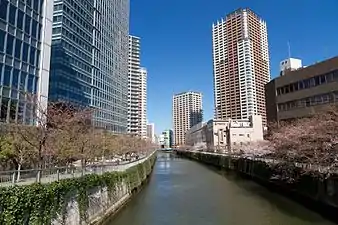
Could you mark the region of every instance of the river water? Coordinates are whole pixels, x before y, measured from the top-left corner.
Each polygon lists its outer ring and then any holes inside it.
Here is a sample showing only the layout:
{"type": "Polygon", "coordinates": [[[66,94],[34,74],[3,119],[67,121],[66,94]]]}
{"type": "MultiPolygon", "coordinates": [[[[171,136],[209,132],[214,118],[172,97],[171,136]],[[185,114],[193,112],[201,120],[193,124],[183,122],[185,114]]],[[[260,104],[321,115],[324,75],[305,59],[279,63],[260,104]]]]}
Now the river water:
{"type": "Polygon", "coordinates": [[[311,225],[334,225],[315,213],[292,201],[280,195],[269,191],[265,188],[251,181],[239,178],[233,175],[225,175],[196,162],[177,157],[169,153],[159,153],[158,160],[156,164],[149,184],[116,216],[106,223],[106,225],[311,225]]]}

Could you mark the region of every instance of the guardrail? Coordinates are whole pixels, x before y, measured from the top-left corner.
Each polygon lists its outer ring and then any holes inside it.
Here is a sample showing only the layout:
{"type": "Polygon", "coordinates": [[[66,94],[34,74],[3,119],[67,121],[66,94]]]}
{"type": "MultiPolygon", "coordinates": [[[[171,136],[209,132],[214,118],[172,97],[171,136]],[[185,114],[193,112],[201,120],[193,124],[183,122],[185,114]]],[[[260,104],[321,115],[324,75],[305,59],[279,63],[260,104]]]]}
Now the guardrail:
{"type": "Polygon", "coordinates": [[[102,174],[106,172],[123,171],[135,165],[144,161],[156,152],[152,152],[152,153],[148,155],[132,161],[128,161],[118,164],[109,163],[88,165],[85,167],[60,167],[44,169],[19,170],[7,171],[0,171],[0,187],[3,187],[17,185],[28,185],[34,183],[48,183],[65,179],[80,177],[90,174],[102,174]]]}

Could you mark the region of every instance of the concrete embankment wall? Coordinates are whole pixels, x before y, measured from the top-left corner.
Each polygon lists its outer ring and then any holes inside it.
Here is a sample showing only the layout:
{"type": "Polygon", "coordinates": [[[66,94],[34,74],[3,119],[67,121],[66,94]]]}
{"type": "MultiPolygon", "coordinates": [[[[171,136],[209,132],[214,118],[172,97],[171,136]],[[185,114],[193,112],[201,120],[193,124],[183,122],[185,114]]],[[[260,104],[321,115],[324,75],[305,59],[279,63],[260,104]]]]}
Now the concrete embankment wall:
{"type": "Polygon", "coordinates": [[[154,164],[156,160],[156,152],[150,156],[124,171],[114,172],[107,172],[101,175],[95,174],[86,175],[82,177],[62,180],[48,184],[35,184],[24,186],[16,186],[5,188],[0,188],[0,224],[23,225],[21,224],[38,225],[44,224],[63,225],[73,225],[102,224],[104,220],[118,211],[147,181],[153,169],[154,164]]]}
{"type": "Polygon", "coordinates": [[[236,173],[256,181],[272,190],[286,195],[312,209],[333,220],[338,222],[338,218],[337,214],[338,210],[338,176],[336,175],[327,176],[316,172],[311,173],[303,171],[301,168],[290,167],[289,170],[285,167],[279,167],[275,164],[273,164],[262,161],[245,158],[236,158],[224,155],[216,154],[211,154],[199,152],[177,151],[178,155],[192,159],[202,163],[214,166],[220,169],[236,172],[236,173]]]}

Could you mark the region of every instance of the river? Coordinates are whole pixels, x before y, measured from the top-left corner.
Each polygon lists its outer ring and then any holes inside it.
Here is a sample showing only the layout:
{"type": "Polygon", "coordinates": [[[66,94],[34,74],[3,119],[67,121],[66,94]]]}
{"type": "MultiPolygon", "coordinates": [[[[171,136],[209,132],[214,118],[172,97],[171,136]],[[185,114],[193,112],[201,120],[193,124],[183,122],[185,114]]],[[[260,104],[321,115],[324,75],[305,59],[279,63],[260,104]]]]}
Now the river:
{"type": "Polygon", "coordinates": [[[220,172],[193,161],[177,157],[169,153],[159,153],[150,182],[144,188],[121,212],[105,224],[108,225],[311,225],[329,225],[334,224],[322,218],[322,217],[285,197],[269,191],[265,188],[249,180],[242,179],[232,175],[225,175],[220,172]]]}

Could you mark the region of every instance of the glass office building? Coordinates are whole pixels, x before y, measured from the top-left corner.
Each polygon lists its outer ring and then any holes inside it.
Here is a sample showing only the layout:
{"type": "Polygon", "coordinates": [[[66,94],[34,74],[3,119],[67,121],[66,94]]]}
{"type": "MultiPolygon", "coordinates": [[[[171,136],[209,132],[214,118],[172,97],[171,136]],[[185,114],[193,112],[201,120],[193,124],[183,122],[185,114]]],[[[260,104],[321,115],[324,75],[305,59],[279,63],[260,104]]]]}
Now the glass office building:
{"type": "Polygon", "coordinates": [[[53,101],[64,101],[83,106],[94,108],[93,126],[103,128],[118,133],[125,133],[127,130],[128,54],[129,12],[129,0],[120,0],[116,1],[104,0],[99,1],[89,0],[55,0],[54,5],[51,70],[50,89],[49,99],[53,101]]]}
{"type": "Polygon", "coordinates": [[[37,96],[39,103],[39,107],[47,108],[50,59],[51,34],[53,1],[49,0],[1,0],[0,3],[0,106],[0,122],[12,122],[32,124],[34,114],[32,110],[36,110],[36,105],[32,101],[32,96],[37,96]]]}

